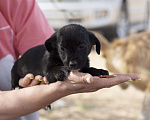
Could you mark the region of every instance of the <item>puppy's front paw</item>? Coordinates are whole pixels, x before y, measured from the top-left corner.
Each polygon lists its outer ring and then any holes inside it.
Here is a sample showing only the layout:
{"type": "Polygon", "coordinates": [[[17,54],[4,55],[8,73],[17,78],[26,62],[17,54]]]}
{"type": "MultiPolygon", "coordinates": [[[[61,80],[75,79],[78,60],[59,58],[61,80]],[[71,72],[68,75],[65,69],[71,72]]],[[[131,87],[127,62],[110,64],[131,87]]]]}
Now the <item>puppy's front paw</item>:
{"type": "Polygon", "coordinates": [[[106,70],[101,69],[100,74],[103,75],[109,75],[109,72],[106,70]]]}
{"type": "Polygon", "coordinates": [[[95,70],[93,75],[96,76],[105,75],[109,75],[109,72],[107,70],[101,69],[96,69],[96,72],[95,70]]]}
{"type": "Polygon", "coordinates": [[[64,67],[62,68],[58,71],[58,72],[56,76],[56,78],[58,81],[62,81],[67,78],[68,75],[70,71],[65,67],[64,67]]]}

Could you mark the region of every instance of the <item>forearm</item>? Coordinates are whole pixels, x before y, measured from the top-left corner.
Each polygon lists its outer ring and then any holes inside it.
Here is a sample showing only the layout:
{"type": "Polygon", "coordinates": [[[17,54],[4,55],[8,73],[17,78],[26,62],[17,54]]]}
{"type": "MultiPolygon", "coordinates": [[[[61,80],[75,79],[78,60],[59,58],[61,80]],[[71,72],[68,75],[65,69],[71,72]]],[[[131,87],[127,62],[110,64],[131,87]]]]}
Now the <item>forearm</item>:
{"type": "Polygon", "coordinates": [[[88,74],[84,73],[75,72],[71,72],[69,75],[67,80],[63,81],[57,81],[56,83],[52,83],[48,85],[38,85],[33,87],[29,87],[17,90],[10,91],[0,92],[0,120],[4,120],[11,119],[26,115],[34,112],[44,107],[61,98],[70,94],[80,93],[87,92],[93,92],[106,87],[110,87],[127,81],[134,80],[140,80],[140,77],[136,74],[118,74],[112,78],[104,78],[94,77],[88,74]],[[90,85],[87,79],[87,78],[90,79],[90,85]]]}
{"type": "Polygon", "coordinates": [[[60,98],[64,96],[65,96],[62,91],[64,91],[60,88],[61,89],[55,89],[55,84],[50,84],[52,85],[39,85],[32,87],[25,88],[17,90],[10,91],[0,92],[0,119],[4,119],[3,120],[7,119],[11,119],[26,115],[34,112],[42,108],[43,108],[48,105],[60,98]]]}

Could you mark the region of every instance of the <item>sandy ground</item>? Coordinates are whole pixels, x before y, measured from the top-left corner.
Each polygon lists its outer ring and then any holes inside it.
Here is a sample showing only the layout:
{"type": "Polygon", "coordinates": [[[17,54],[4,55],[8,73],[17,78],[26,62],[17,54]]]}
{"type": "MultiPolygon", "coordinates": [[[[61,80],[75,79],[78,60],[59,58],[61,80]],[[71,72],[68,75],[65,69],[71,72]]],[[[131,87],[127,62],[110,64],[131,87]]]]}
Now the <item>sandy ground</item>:
{"type": "MultiPolygon", "coordinates": [[[[132,86],[125,90],[123,90],[118,86],[113,86],[115,87],[107,88],[103,89],[93,93],[76,94],[68,96],[57,101],[53,104],[52,105],[52,110],[50,111],[41,110],[39,111],[40,115],[40,120],[137,120],[138,116],[139,116],[142,105],[142,102],[144,97],[144,93],[136,89],[132,86]]],[[[92,66],[99,68],[105,68],[106,70],[105,63],[105,59],[102,57],[97,55],[95,51],[92,51],[90,55],[90,59],[91,65],[92,66]]]]}

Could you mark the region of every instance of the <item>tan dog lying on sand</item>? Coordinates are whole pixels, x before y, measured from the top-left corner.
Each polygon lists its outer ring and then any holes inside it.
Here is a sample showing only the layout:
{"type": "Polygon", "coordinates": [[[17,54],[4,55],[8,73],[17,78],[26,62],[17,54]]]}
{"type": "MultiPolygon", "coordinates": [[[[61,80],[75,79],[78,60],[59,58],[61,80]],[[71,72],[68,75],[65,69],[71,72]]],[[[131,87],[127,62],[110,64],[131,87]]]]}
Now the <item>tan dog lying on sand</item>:
{"type": "MultiPolygon", "coordinates": [[[[132,85],[146,93],[146,94],[143,105],[142,113],[142,117],[139,118],[139,120],[150,120],[150,76],[150,31],[145,31],[147,32],[138,33],[134,35],[128,37],[128,38],[116,40],[114,42],[110,43],[102,36],[100,34],[96,33],[95,33],[98,38],[101,42],[102,47],[102,51],[103,55],[106,59],[106,64],[107,68],[110,72],[117,73],[135,73],[139,74],[142,80],[139,82],[131,82],[132,85]]],[[[129,86],[126,84],[121,84],[122,88],[125,88],[129,86]]]]}

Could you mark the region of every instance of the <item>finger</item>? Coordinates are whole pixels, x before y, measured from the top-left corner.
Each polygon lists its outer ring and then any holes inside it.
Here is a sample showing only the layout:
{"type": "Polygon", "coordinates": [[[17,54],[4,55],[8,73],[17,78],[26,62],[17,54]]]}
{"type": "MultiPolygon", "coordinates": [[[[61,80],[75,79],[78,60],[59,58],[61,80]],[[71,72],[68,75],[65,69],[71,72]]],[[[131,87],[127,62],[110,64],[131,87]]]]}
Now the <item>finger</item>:
{"type": "Polygon", "coordinates": [[[28,87],[32,79],[34,79],[34,75],[29,73],[30,74],[27,74],[23,79],[22,77],[19,81],[19,85],[23,87],[28,87]]]}
{"type": "Polygon", "coordinates": [[[49,84],[49,82],[45,76],[43,79],[43,80],[45,84],[49,84]]]}
{"type": "Polygon", "coordinates": [[[82,73],[74,71],[71,71],[67,78],[67,80],[68,80],[73,83],[91,83],[92,81],[92,76],[90,74],[86,73],[82,73]]]}
{"type": "Polygon", "coordinates": [[[46,77],[43,77],[43,81],[39,84],[49,84],[49,82],[46,77]]]}
{"type": "Polygon", "coordinates": [[[41,84],[40,83],[43,79],[44,78],[40,75],[38,75],[35,77],[36,78],[32,80],[29,86],[33,86],[41,84]]]}
{"type": "Polygon", "coordinates": [[[133,80],[133,81],[137,80],[141,80],[140,76],[138,74],[132,73],[129,73],[125,74],[117,74],[115,75],[122,76],[127,76],[131,78],[130,82],[131,81],[133,80]]]}
{"type": "Polygon", "coordinates": [[[100,89],[101,88],[107,88],[111,87],[115,85],[117,85],[121,83],[126,82],[132,79],[128,76],[120,75],[115,76],[117,77],[109,78],[105,78],[93,77],[93,83],[96,87],[96,88],[100,89]]]}
{"type": "MultiPolygon", "coordinates": [[[[106,79],[107,78],[113,78],[118,76],[120,79],[118,82],[120,81],[121,82],[125,82],[121,80],[124,80],[125,79],[126,81],[126,77],[128,81],[130,81],[141,80],[140,76],[137,74],[133,73],[130,73],[126,74],[118,74],[110,75],[105,77],[101,76],[96,76],[98,77],[100,77],[96,79],[103,78],[104,78],[105,81],[106,79]],[[111,77],[109,77],[109,76],[110,76],[111,77]],[[122,79],[122,78],[123,78],[124,79],[122,79]]],[[[83,79],[83,81],[87,81],[87,83],[93,83],[93,77],[91,76],[84,76],[83,79]]],[[[104,76],[105,76],[105,75],[104,74],[104,76]]],[[[113,82],[113,81],[112,80],[112,82],[113,82]]],[[[109,85],[108,84],[108,86],[109,86],[109,85]]]]}

